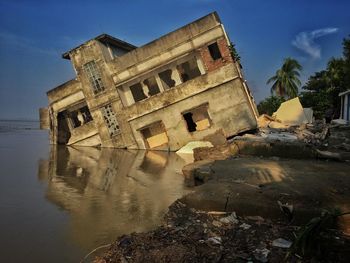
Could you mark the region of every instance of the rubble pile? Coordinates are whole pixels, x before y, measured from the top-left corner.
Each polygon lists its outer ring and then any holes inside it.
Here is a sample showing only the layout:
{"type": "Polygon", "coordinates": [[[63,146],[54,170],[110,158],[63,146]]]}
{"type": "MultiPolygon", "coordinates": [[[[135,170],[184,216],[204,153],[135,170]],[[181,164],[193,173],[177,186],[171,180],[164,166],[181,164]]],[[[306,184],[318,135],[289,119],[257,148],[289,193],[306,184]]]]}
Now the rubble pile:
{"type": "Polygon", "coordinates": [[[116,262],[248,262],[282,262],[291,244],[292,232],[296,228],[286,224],[273,222],[258,216],[250,216],[243,218],[237,217],[235,213],[211,212],[204,212],[189,208],[181,202],[177,201],[170,207],[165,217],[165,225],[153,231],[146,233],[137,233],[122,236],[112,245],[104,256],[95,261],[99,263],[116,262]]]}
{"type": "MultiPolygon", "coordinates": [[[[321,146],[324,142],[329,133],[330,125],[326,124],[321,121],[317,121],[311,124],[303,124],[294,126],[290,126],[277,121],[272,121],[265,127],[260,127],[255,135],[250,134],[242,136],[244,138],[248,137],[253,138],[257,138],[261,137],[262,140],[274,141],[275,140],[290,142],[297,141],[317,146],[321,146]],[[274,128],[279,125],[275,125],[276,122],[280,124],[279,128],[274,128]]],[[[240,137],[236,137],[236,139],[241,139],[240,137]]]]}
{"type": "MultiPolygon", "coordinates": [[[[164,225],[152,231],[145,233],[134,233],[120,237],[112,244],[104,255],[96,259],[94,263],[129,262],[195,262],[302,262],[313,262],[312,259],[304,258],[291,253],[286,257],[293,245],[293,241],[299,228],[288,223],[280,221],[273,221],[257,216],[238,217],[236,213],[214,212],[206,212],[193,209],[176,200],[170,207],[164,219],[164,225]]],[[[344,262],[348,262],[350,254],[340,254],[329,245],[329,251],[325,251],[325,262],[344,262]]],[[[342,248],[347,247],[349,240],[337,236],[342,248]]]]}

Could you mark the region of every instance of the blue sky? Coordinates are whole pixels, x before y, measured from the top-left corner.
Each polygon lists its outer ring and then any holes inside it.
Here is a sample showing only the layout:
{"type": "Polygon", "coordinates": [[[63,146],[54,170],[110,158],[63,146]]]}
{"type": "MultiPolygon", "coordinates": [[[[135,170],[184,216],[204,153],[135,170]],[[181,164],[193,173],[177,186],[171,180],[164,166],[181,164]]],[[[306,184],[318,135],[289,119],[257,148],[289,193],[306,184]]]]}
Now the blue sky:
{"type": "Polygon", "coordinates": [[[38,108],[47,105],[46,91],[74,77],[74,72],[69,61],[61,58],[62,53],[101,33],[107,33],[136,45],[142,45],[213,11],[217,11],[231,40],[235,43],[241,57],[245,76],[256,100],[259,101],[269,95],[269,88],[266,84],[266,80],[273,75],[286,56],[296,58],[303,66],[302,80],[305,81],[311,74],[324,68],[329,58],[342,56],[342,39],[350,35],[350,1],[340,0],[327,1],[319,0],[241,0],[166,0],[100,1],[86,0],[82,1],[24,0],[0,0],[0,119],[38,119],[38,108]]]}

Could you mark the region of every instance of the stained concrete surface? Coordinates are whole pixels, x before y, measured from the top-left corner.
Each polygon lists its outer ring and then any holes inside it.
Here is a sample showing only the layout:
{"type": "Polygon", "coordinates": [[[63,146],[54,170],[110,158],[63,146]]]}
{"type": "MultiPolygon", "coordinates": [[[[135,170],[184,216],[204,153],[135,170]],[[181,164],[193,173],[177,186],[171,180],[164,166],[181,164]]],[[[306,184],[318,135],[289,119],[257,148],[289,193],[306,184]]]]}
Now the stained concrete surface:
{"type": "MultiPolygon", "coordinates": [[[[309,220],[312,216],[319,215],[321,209],[339,208],[344,211],[350,211],[350,188],[349,163],[287,159],[271,158],[234,158],[216,161],[211,164],[204,164],[202,177],[206,175],[205,183],[196,187],[194,191],[181,199],[185,203],[192,207],[205,210],[234,211],[243,216],[259,216],[276,219],[285,219],[285,214],[281,212],[277,201],[294,205],[294,222],[303,223],[309,220]],[[210,169],[210,174],[205,167],[210,169]]],[[[196,177],[200,177],[201,171],[197,172],[196,177]]],[[[349,220],[347,227],[349,232],[349,220]]]]}

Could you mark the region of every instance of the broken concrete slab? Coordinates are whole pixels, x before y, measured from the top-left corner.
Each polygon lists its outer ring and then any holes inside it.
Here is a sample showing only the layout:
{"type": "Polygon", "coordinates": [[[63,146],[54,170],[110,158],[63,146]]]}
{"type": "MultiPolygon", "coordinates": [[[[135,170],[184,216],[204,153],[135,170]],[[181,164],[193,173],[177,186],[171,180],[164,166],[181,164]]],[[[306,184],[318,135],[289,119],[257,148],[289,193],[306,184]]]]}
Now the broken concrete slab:
{"type": "Polygon", "coordinates": [[[303,108],[298,97],[295,98],[287,101],[286,101],[281,104],[279,108],[273,115],[276,119],[281,121],[283,124],[294,125],[299,125],[310,122],[306,116],[303,108]]]}
{"type": "Polygon", "coordinates": [[[207,141],[193,141],[191,142],[190,142],[178,150],[176,153],[177,154],[188,163],[192,163],[194,160],[194,150],[198,148],[209,148],[213,147],[213,144],[211,142],[207,141]]]}
{"type": "Polygon", "coordinates": [[[203,147],[213,147],[213,144],[211,142],[207,141],[191,141],[177,151],[175,152],[178,154],[193,154],[193,150],[196,148],[203,147]]]}
{"type": "Polygon", "coordinates": [[[272,117],[266,114],[263,114],[258,117],[258,127],[261,128],[265,128],[269,126],[270,122],[272,122],[276,120],[272,117]]]}

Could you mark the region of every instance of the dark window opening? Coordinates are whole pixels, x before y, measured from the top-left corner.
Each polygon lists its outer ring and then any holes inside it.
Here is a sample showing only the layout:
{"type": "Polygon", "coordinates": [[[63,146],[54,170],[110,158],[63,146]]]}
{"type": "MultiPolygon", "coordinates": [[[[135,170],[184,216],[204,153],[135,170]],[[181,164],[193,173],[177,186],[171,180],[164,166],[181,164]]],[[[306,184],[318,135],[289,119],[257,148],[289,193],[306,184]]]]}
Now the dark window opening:
{"type": "Polygon", "coordinates": [[[192,59],[179,65],[178,66],[177,68],[179,72],[182,82],[185,82],[201,75],[200,71],[198,67],[197,62],[195,58],[192,58],[192,59]]]}
{"type": "Polygon", "coordinates": [[[93,120],[89,110],[87,106],[85,106],[77,110],[75,110],[70,112],[70,119],[72,120],[73,128],[76,128],[85,124],[93,120]]]}
{"type": "Polygon", "coordinates": [[[208,105],[202,105],[188,112],[182,114],[186,122],[188,131],[191,132],[204,130],[210,127],[210,120],[208,112],[208,105]]]}
{"type": "Polygon", "coordinates": [[[141,134],[142,134],[146,144],[147,144],[148,148],[154,148],[168,143],[168,138],[163,124],[161,121],[154,123],[147,127],[143,129],[141,129],[141,134]]]}
{"type": "Polygon", "coordinates": [[[71,136],[71,135],[67,120],[67,112],[65,111],[61,112],[59,112],[57,116],[58,127],[57,128],[57,144],[67,144],[71,136]]]}
{"type": "Polygon", "coordinates": [[[160,90],[156,81],[155,77],[151,77],[147,79],[143,82],[148,88],[148,95],[151,96],[155,95],[161,92],[160,91],[160,90]]]}
{"type": "Polygon", "coordinates": [[[169,69],[164,71],[160,73],[159,72],[159,76],[161,80],[162,84],[164,88],[164,89],[168,89],[174,87],[175,85],[175,80],[171,79],[172,71],[173,70],[169,69]]]}
{"type": "Polygon", "coordinates": [[[142,86],[140,83],[137,83],[131,86],[130,87],[131,92],[133,96],[135,102],[137,102],[147,98],[147,97],[144,93],[142,86]]]}
{"type": "Polygon", "coordinates": [[[196,131],[196,127],[197,127],[196,123],[194,122],[192,116],[194,115],[190,112],[183,114],[183,116],[186,122],[188,131],[191,132],[192,132],[196,131]]]}
{"type": "Polygon", "coordinates": [[[213,60],[216,60],[222,58],[222,56],[219,49],[217,42],[214,43],[208,46],[208,49],[213,60]]]}

